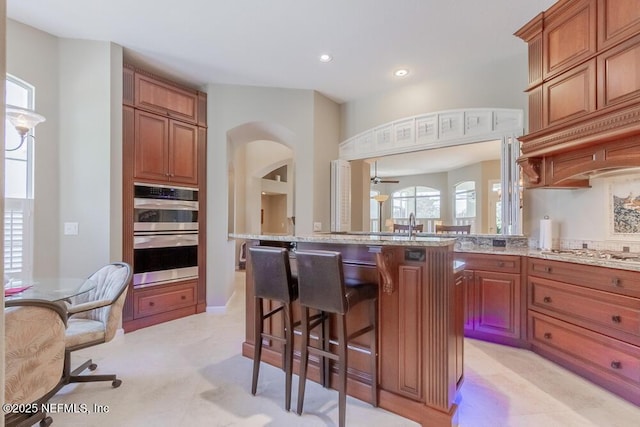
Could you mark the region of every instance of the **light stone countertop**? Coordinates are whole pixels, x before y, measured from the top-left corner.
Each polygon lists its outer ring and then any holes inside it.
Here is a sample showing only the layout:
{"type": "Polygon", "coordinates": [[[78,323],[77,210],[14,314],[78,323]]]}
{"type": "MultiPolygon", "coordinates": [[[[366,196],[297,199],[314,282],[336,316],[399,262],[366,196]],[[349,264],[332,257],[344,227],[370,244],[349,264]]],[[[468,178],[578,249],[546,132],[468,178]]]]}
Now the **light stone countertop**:
{"type": "Polygon", "coordinates": [[[393,235],[350,234],[332,233],[317,233],[309,235],[266,235],[250,234],[230,233],[229,237],[237,239],[273,241],[294,242],[329,243],[338,244],[352,244],[381,246],[379,245],[398,246],[437,247],[452,246],[456,243],[456,238],[446,237],[412,237],[397,234],[393,235]]]}
{"type": "Polygon", "coordinates": [[[545,251],[523,247],[499,247],[495,248],[475,245],[469,248],[462,249],[461,245],[455,243],[457,238],[449,237],[425,237],[419,236],[411,238],[404,236],[385,234],[372,235],[366,234],[345,234],[317,233],[309,235],[296,236],[288,235],[273,235],[239,234],[229,234],[229,237],[238,239],[280,241],[287,242],[313,242],[343,244],[384,245],[403,246],[445,246],[455,244],[454,253],[470,253],[500,255],[524,256],[555,261],[568,262],[585,265],[595,266],[632,271],[640,271],[640,262],[597,258],[545,251]]]}

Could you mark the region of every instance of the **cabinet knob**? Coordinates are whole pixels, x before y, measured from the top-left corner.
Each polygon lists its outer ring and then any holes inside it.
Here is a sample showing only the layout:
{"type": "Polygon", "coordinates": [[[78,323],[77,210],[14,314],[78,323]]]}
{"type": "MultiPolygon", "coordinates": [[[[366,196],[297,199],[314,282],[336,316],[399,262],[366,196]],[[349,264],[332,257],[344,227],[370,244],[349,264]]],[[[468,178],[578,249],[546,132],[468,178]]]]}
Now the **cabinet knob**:
{"type": "Polygon", "coordinates": [[[550,339],[552,338],[552,334],[548,332],[546,333],[544,333],[544,338],[549,340],[550,339]]]}
{"type": "Polygon", "coordinates": [[[611,281],[612,286],[620,287],[621,285],[621,280],[618,278],[613,277],[611,281]]]}
{"type": "Polygon", "coordinates": [[[543,298],[543,302],[547,303],[551,303],[552,299],[550,298],[552,297],[546,296],[543,298]]]}
{"type": "Polygon", "coordinates": [[[149,306],[154,306],[155,304],[152,300],[150,303],[149,301],[149,306]]]}
{"type": "Polygon", "coordinates": [[[182,295],[181,298],[182,300],[186,300],[186,295],[182,295]]]}
{"type": "Polygon", "coordinates": [[[500,267],[504,267],[505,265],[505,263],[501,261],[497,263],[497,266],[500,267]]]}
{"type": "Polygon", "coordinates": [[[543,269],[543,271],[547,273],[551,273],[552,272],[552,268],[548,266],[544,266],[543,269]]]}
{"type": "Polygon", "coordinates": [[[612,361],[611,364],[611,368],[616,369],[621,369],[621,362],[619,361],[612,361]]]}
{"type": "Polygon", "coordinates": [[[611,318],[612,322],[617,323],[621,323],[621,316],[617,315],[613,315],[611,318]]]}

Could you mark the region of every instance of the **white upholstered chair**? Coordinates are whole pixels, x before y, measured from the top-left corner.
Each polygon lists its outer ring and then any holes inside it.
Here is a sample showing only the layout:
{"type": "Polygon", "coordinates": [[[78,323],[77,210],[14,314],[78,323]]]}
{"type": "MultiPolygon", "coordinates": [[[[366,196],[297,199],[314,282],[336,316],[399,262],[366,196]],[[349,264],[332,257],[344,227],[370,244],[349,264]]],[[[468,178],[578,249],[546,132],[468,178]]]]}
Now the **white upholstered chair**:
{"type": "Polygon", "coordinates": [[[124,302],[126,297],[126,291],[132,276],[131,268],[127,263],[117,262],[102,267],[89,278],[96,282],[97,286],[88,292],[76,296],[68,308],[69,317],[65,340],[65,367],[64,383],[103,381],[111,381],[114,388],[119,386],[122,382],[114,375],[78,375],[86,369],[95,370],[97,365],[90,359],[71,372],[71,352],[110,341],[115,335],[121,321],[124,302]]]}
{"type": "Polygon", "coordinates": [[[62,382],[65,351],[64,341],[66,324],[66,309],[62,303],[31,300],[10,300],[5,302],[5,335],[4,339],[5,357],[5,382],[4,386],[5,404],[16,405],[16,411],[7,413],[5,408],[5,426],[31,426],[39,421],[41,426],[49,426],[53,421],[43,410],[42,406],[59,388],[62,382]],[[23,408],[30,408],[29,412],[23,408]]]}

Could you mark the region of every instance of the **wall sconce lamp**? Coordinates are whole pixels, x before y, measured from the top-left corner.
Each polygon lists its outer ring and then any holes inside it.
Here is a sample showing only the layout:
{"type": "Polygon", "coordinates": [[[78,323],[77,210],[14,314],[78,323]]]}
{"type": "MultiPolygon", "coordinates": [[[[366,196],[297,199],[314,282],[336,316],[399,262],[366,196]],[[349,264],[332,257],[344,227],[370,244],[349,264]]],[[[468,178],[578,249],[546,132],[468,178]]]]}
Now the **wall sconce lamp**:
{"type": "Polygon", "coordinates": [[[38,124],[46,120],[44,116],[36,113],[32,110],[22,108],[10,105],[6,105],[6,117],[14,127],[22,139],[17,147],[9,149],[5,148],[5,151],[15,151],[21,148],[27,136],[34,136],[27,133],[38,124]]]}
{"type": "Polygon", "coordinates": [[[390,195],[386,195],[381,194],[373,196],[373,197],[379,204],[378,226],[378,231],[381,232],[382,230],[382,206],[385,201],[388,200],[389,196],[390,195]]]}

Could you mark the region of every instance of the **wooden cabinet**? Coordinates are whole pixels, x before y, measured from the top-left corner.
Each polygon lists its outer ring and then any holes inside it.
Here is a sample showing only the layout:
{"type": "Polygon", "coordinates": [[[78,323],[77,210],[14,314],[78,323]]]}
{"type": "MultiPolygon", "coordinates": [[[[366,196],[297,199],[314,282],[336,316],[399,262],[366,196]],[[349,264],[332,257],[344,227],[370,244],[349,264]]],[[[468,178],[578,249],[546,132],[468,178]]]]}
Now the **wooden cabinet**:
{"type": "Polygon", "coordinates": [[[164,181],[190,185],[196,185],[198,181],[198,126],[170,119],[148,112],[137,110],[135,117],[135,165],[134,178],[141,180],[150,180],[158,182],[164,181]]]}
{"type": "Polygon", "coordinates": [[[197,91],[190,91],[142,72],[135,72],[135,107],[139,109],[144,109],[164,116],[173,118],[184,122],[198,124],[198,108],[199,104],[197,91]]]}
{"type": "Polygon", "coordinates": [[[521,261],[519,256],[505,255],[469,254],[457,254],[456,258],[465,262],[465,272],[463,282],[465,299],[465,336],[516,346],[526,346],[525,335],[523,331],[523,305],[521,279],[521,261]]]}
{"type": "Polygon", "coordinates": [[[522,156],[517,162],[522,166],[527,187],[545,187],[576,188],[588,186],[588,176],[590,172],[629,166],[611,163],[605,158],[600,165],[590,162],[581,162],[579,168],[572,168],[573,175],[556,180],[552,157],[588,147],[604,150],[626,138],[637,138],[640,134],[640,122],[636,119],[640,113],[640,39],[640,7],[636,0],[559,0],[552,7],[538,15],[515,34],[528,43],[529,51],[529,133],[518,139],[522,142],[522,156]]]}
{"type": "Polygon", "coordinates": [[[529,325],[528,336],[533,350],[603,386],[636,404],[640,404],[640,273],[593,266],[531,258],[528,270],[528,309],[529,325]]]}
{"type": "Polygon", "coordinates": [[[134,318],[137,319],[156,314],[162,313],[187,307],[194,307],[196,299],[196,281],[190,281],[182,284],[154,287],[143,289],[136,293],[134,297],[135,303],[134,318]]]}
{"type": "Polygon", "coordinates": [[[205,311],[206,307],[206,192],[206,94],[201,92],[178,85],[125,63],[123,70],[123,236],[123,260],[133,266],[134,273],[137,273],[134,252],[134,185],[139,182],[169,187],[187,187],[199,190],[198,227],[198,278],[140,288],[130,287],[123,309],[123,327],[126,332],[197,313],[205,311]]]}

